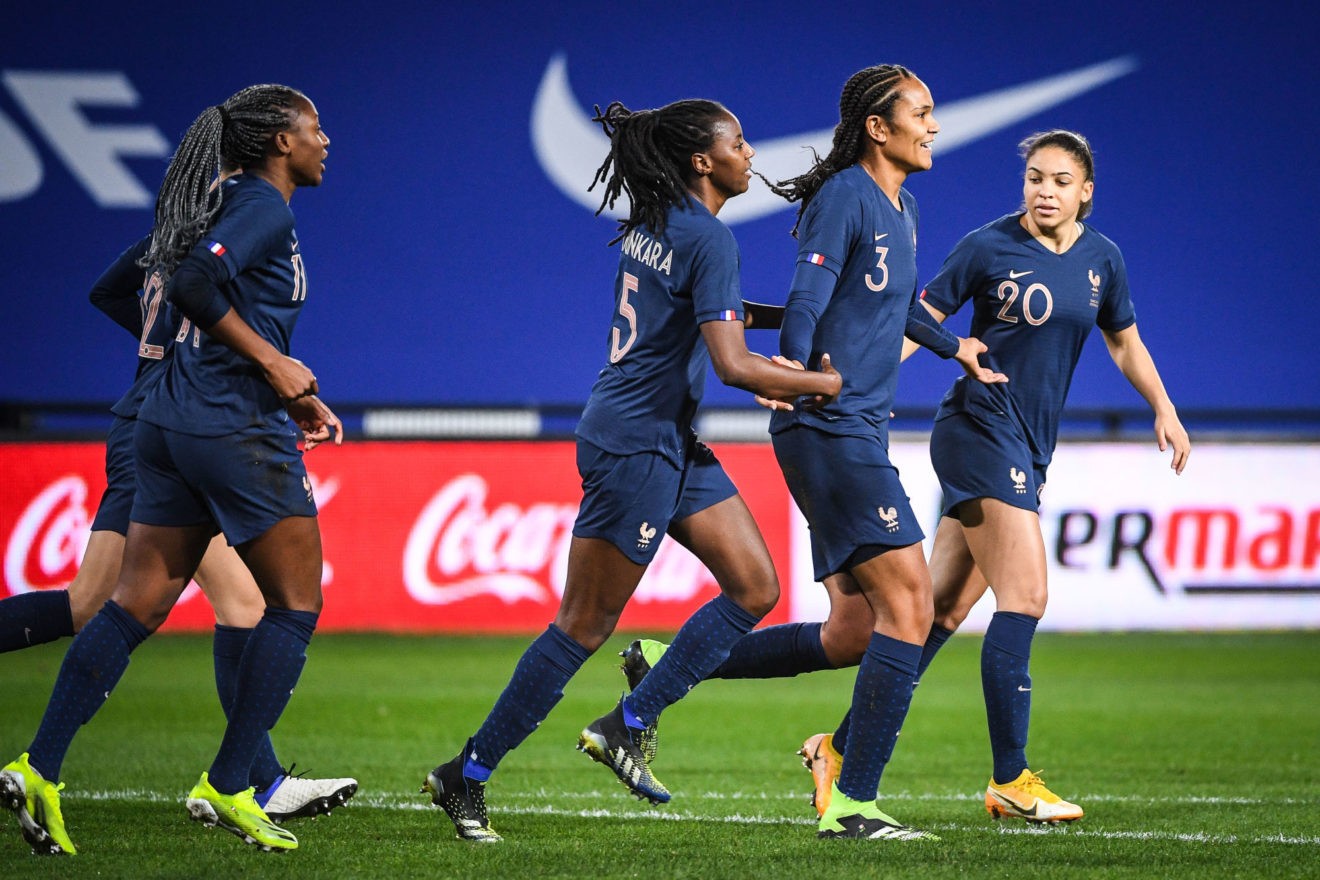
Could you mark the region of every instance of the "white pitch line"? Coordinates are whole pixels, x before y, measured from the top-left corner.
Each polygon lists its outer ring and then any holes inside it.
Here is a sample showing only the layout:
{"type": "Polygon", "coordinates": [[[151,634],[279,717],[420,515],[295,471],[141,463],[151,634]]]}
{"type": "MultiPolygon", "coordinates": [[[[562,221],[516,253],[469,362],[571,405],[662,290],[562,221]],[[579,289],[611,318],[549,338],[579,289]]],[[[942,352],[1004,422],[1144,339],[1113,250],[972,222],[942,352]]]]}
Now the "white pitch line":
{"type": "MultiPolygon", "coordinates": [[[[1283,797],[1279,798],[1258,798],[1185,795],[1154,798],[1134,795],[1101,795],[1085,795],[1086,803],[1127,803],[1149,805],[1168,805],[1284,806],[1316,803],[1315,799],[1283,797]]],[[[683,793],[683,799],[691,801],[755,801],[766,802],[781,801],[810,802],[810,792],[776,792],[713,791],[695,794],[683,793]]],[[[881,791],[880,802],[982,802],[983,792],[916,793],[881,791]]],[[[165,802],[176,800],[174,796],[153,791],[131,789],[99,792],[65,792],[64,799],[116,800],[133,799],[154,802],[165,802]]],[[[517,793],[514,797],[553,800],[607,800],[619,795],[619,790],[612,787],[608,790],[595,790],[571,792],[549,790],[545,788],[517,793]]],[[[374,796],[358,795],[356,802],[391,808],[396,802],[382,795],[374,796]]]]}
{"type": "MultiPolygon", "coordinates": [[[[1159,804],[1261,806],[1315,804],[1317,799],[1283,797],[1279,798],[1257,798],[1185,795],[1154,798],[1134,795],[1085,795],[1084,800],[1088,803],[1133,803],[1155,805],[1159,804]]],[[[693,800],[810,801],[810,792],[734,792],[710,792],[682,795],[693,800]]],[[[984,791],[934,793],[890,792],[881,790],[879,801],[924,802],[944,802],[948,801],[981,802],[984,798],[984,791]]],[[[542,788],[528,793],[531,797],[563,799],[595,799],[616,795],[617,789],[607,791],[570,792],[554,791],[542,788]]]]}
{"type": "MultiPolygon", "coordinates": [[[[1061,834],[1093,839],[1160,841],[1223,845],[1256,843],[1320,847],[1320,836],[1246,835],[1149,831],[1098,830],[1081,826],[1054,827],[997,823],[971,825],[954,823],[928,825],[929,830],[1026,835],[1061,834]]],[[[809,818],[770,816],[752,814],[714,815],[664,808],[627,810],[611,809],[566,809],[546,804],[514,804],[498,806],[492,814],[550,816],[587,819],[593,818],[758,825],[785,825],[811,827],[817,823],[809,818]]],[[[134,800],[155,803],[182,803],[185,795],[139,790],[65,793],[66,800],[134,800]]],[[[407,811],[440,811],[420,796],[416,800],[402,801],[380,795],[366,796],[359,795],[343,808],[365,807],[407,811]]],[[[1191,798],[1164,798],[1160,799],[1114,796],[1110,800],[1155,803],[1208,803],[1231,802],[1227,799],[1191,798]]],[[[789,796],[776,794],[735,792],[701,795],[706,799],[782,800],[789,796]]],[[[971,800],[967,795],[886,795],[890,799],[923,800],[971,800]]],[[[618,791],[608,793],[554,793],[557,798],[585,798],[618,797],[618,791]]],[[[1270,804],[1279,802],[1253,798],[1250,803],[1270,804]]],[[[1231,803],[1249,802],[1236,799],[1231,803]]],[[[1300,802],[1290,798],[1285,802],[1300,802]]],[[[1088,801],[1101,799],[1088,797],[1088,801]]]]}

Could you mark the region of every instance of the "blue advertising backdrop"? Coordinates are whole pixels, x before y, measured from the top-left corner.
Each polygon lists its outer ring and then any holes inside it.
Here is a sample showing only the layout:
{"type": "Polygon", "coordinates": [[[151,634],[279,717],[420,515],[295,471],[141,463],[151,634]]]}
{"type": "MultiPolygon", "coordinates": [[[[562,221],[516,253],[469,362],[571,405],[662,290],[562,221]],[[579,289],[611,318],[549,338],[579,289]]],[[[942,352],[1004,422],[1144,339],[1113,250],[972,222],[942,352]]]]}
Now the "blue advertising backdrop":
{"type": "MultiPolygon", "coordinates": [[[[762,4],[466,3],[185,4],[69,3],[59,0],[7,15],[0,43],[0,245],[4,254],[0,402],[111,401],[130,380],[136,346],[85,301],[90,283],[120,250],[150,228],[153,197],[173,147],[197,112],[253,82],[279,81],[301,88],[315,100],[332,143],[323,188],[298,192],[293,204],[311,285],[293,352],[315,368],[327,401],[456,405],[581,403],[606,356],[614,268],[613,221],[592,216],[596,195],[584,193],[605,148],[589,121],[591,106],[617,100],[638,109],[697,95],[721,100],[737,114],[766,174],[784,177],[806,166],[808,144],[827,149],[841,84],[857,68],[880,62],[905,63],[930,85],[942,125],[933,169],[907,181],[921,207],[920,276],[928,279],[962,234],[1018,206],[1021,192],[1017,141],[1042,127],[1074,127],[1093,139],[1098,167],[1094,224],[1124,249],[1142,333],[1180,407],[1320,407],[1320,380],[1309,349],[1320,323],[1315,235],[1320,189],[1318,85],[1306,3],[1109,2],[1088,11],[1065,4],[762,4]]],[[[724,214],[741,245],[747,298],[783,302],[794,259],[793,207],[773,199],[759,181],[724,214]]],[[[1084,407],[1141,405],[1093,337],[1069,404],[1084,407]]],[[[924,352],[909,362],[899,386],[899,405],[931,406],[954,375],[952,366],[924,352]]],[[[711,380],[707,402],[751,406],[748,396],[711,380]]],[[[774,333],[751,334],[755,349],[774,351],[774,333]]]]}

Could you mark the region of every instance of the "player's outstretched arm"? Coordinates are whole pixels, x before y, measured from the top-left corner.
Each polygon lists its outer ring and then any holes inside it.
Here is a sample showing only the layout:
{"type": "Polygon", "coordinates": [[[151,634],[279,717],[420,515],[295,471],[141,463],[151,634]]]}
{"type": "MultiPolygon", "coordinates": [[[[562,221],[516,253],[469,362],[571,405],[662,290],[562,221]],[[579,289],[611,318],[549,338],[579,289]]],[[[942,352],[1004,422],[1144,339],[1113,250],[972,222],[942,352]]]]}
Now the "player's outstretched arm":
{"type": "Polygon", "coordinates": [[[1173,453],[1171,467],[1180,475],[1187,462],[1191,447],[1189,435],[1179,420],[1176,410],[1166,391],[1152,357],[1140,337],[1136,324],[1116,332],[1102,331],[1111,357],[1125,377],[1150,405],[1155,415],[1154,428],[1159,449],[1166,452],[1172,446],[1173,453]]]}
{"type": "Polygon", "coordinates": [[[1004,374],[983,366],[979,362],[979,355],[987,352],[987,347],[976,337],[959,338],[959,348],[954,357],[969,377],[984,384],[993,384],[1009,382],[1009,378],[1004,374]]]}
{"type": "Polygon", "coordinates": [[[828,363],[828,357],[823,357],[820,371],[801,370],[772,361],[747,349],[742,322],[736,321],[709,321],[700,325],[716,374],[724,384],[746,390],[765,398],[786,401],[806,396],[825,404],[834,399],[842,388],[842,376],[828,363]]]}

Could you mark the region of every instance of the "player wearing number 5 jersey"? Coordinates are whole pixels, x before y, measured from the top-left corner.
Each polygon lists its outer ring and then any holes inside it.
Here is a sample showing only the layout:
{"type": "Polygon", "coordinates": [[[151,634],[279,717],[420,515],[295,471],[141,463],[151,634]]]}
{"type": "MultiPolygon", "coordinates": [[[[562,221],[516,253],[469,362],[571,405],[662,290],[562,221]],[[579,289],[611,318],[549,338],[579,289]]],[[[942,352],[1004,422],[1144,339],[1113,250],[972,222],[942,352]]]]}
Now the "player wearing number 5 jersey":
{"type": "Polygon", "coordinates": [[[476,841],[499,841],[487,819],[483,787],[502,758],[526,738],[558,702],[568,681],[610,634],[666,533],[693,552],[713,574],[722,592],[692,615],[642,686],[581,732],[579,748],[610,768],[633,794],[656,804],[671,796],[651,772],[657,717],[723,661],[733,643],[774,606],[780,588],[764,541],[743,500],[710,450],[698,441],[692,428],[709,365],[724,383],[773,398],[806,396],[828,403],[842,383],[824,357],[819,373],[779,365],[746,350],[738,271],[739,255],[732,233],[715,217],[728,199],[747,191],[754,151],[744,139],[737,119],[717,102],[689,100],[635,113],[615,102],[596,118],[611,139],[611,151],[595,180],[606,184],[602,210],[626,190],[631,202],[629,218],[622,222],[613,319],[605,341],[608,357],[577,429],[577,456],[584,496],[573,531],[565,589],[556,619],[524,654],[494,708],[457,757],[429,773],[424,787],[451,818],[460,837],[476,841]]]}
{"type": "Polygon", "coordinates": [[[1055,447],[1061,411],[1086,337],[1098,325],[1115,364],[1152,407],[1158,448],[1172,447],[1172,468],[1181,474],[1191,445],[1137,328],[1120,249],[1083,220],[1091,211],[1095,165],[1088,141],[1075,132],[1056,130],[1032,136],[1020,145],[1025,160],[1024,207],[969,234],[957,245],[925,290],[923,303],[939,321],[969,302],[972,306],[972,332],[988,343],[990,364],[1012,376],[1012,385],[982,386],[959,379],[944,398],[932,431],[930,455],[942,488],[945,508],[937,530],[931,560],[935,616],[919,667],[922,672],[989,586],[997,607],[984,636],[981,668],[994,764],[984,803],[991,815],[1045,823],[1080,819],[1083,809],[1054,795],[1029,768],[1025,753],[1032,697],[1028,667],[1033,635],[1047,602],[1046,556],[1038,515],[1041,491],[1055,447]]]}

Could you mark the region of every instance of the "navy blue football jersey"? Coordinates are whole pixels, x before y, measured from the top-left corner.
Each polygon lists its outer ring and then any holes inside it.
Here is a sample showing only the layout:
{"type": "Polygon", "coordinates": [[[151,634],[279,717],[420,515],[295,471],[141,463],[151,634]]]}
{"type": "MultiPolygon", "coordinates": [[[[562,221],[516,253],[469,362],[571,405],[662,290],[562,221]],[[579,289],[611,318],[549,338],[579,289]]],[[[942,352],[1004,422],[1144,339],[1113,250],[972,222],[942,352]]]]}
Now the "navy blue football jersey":
{"type": "MultiPolygon", "coordinates": [[[[823,266],[838,277],[832,295],[816,320],[810,341],[790,337],[799,323],[786,320],[781,335],[781,352],[810,351],[807,369],[819,369],[821,354],[828,353],[844,381],[837,399],[818,411],[775,411],[770,428],[775,434],[795,424],[806,424],[831,433],[887,437],[889,414],[893,403],[908,311],[915,296],[917,281],[916,256],[917,204],[908,190],[900,189],[900,212],[861,166],[855,165],[831,176],[809,202],[800,223],[797,262],[823,266]]],[[[794,294],[790,294],[787,310],[795,309],[794,294]]]]}
{"type": "Polygon", "coordinates": [[[646,227],[635,228],[623,238],[615,286],[615,308],[607,338],[608,362],[595,382],[575,434],[607,452],[619,454],[653,451],[681,464],[690,441],[692,421],[701,400],[710,359],[699,325],[712,320],[743,320],[739,274],[740,254],[732,232],[699,202],[689,199],[669,209],[664,235],[657,237],[646,227]]]}
{"type": "Polygon", "coordinates": [[[138,363],[134,382],[110,410],[116,415],[128,419],[135,418],[142,402],[167,362],[180,319],[177,311],[165,300],[161,274],[153,271],[145,271],[136,264],[147,252],[151,239],[148,235],[122,253],[95,283],[90,298],[97,307],[138,337],[138,363]]]}
{"type": "Polygon", "coordinates": [[[973,411],[978,405],[1011,415],[1025,431],[1037,468],[1049,465],[1056,444],[1059,419],[1083,345],[1093,326],[1115,333],[1136,323],[1124,263],[1117,245],[1087,225],[1075,243],[1062,255],[1047,249],[1022,227],[1019,212],[1000,218],[968,234],[957,244],[921,296],[944,314],[953,314],[965,303],[972,300],[971,334],[988,346],[981,363],[1010,377],[1007,384],[984,385],[959,378],[943,400],[939,413],[973,411]]]}
{"type": "MultiPolygon", "coordinates": [[[[222,273],[221,293],[246,324],[283,354],[289,354],[292,331],[307,294],[307,279],[295,231],[293,213],[276,187],[255,176],[239,175],[223,181],[224,195],[217,218],[188,257],[218,262],[222,273]]],[[[170,363],[143,403],[138,417],[159,426],[199,436],[220,436],[257,425],[287,425],[288,417],[282,402],[257,366],[183,319],[180,323],[170,363]]]]}

